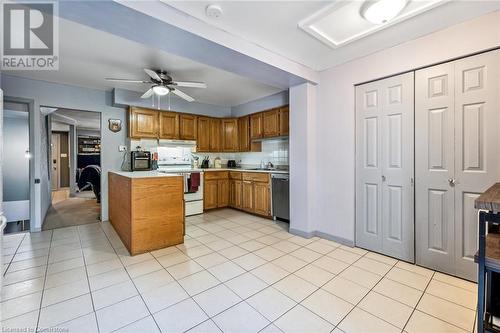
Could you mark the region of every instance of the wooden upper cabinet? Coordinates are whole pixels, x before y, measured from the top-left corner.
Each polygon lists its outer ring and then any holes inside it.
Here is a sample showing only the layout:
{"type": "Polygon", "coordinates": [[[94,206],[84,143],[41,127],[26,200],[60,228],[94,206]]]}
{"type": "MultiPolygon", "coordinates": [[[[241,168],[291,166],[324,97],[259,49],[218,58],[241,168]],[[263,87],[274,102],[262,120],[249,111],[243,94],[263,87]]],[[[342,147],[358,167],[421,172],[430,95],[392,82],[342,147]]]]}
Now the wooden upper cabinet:
{"type": "Polygon", "coordinates": [[[223,151],[234,152],[239,151],[238,134],[238,119],[222,119],[222,139],[223,151]]]}
{"type": "Polygon", "coordinates": [[[211,118],[210,121],[210,151],[219,152],[221,151],[222,146],[221,127],[222,123],[221,119],[211,118]]]}
{"type": "Polygon", "coordinates": [[[262,138],[262,128],[263,130],[262,123],[262,113],[258,113],[256,114],[252,114],[250,117],[250,139],[257,139],[262,138]]]}
{"type": "Polygon", "coordinates": [[[197,150],[200,152],[206,152],[210,151],[210,121],[211,119],[207,117],[199,117],[197,121],[197,150]]]}
{"type": "Polygon", "coordinates": [[[279,130],[279,135],[284,136],[289,135],[289,106],[284,106],[279,109],[279,125],[280,123],[279,130]]]}
{"type": "Polygon", "coordinates": [[[174,112],[159,111],[159,139],[179,139],[179,114],[174,112]]]}
{"type": "Polygon", "coordinates": [[[270,137],[279,136],[280,125],[279,120],[279,109],[274,109],[272,110],[263,112],[262,117],[262,132],[264,137],[270,137]]]}
{"type": "Polygon", "coordinates": [[[194,140],[196,139],[197,127],[197,121],[196,123],[197,118],[196,116],[188,114],[180,114],[180,139],[185,140],[194,140]]]}
{"type": "Polygon", "coordinates": [[[129,111],[129,136],[132,138],[158,138],[158,111],[144,108],[131,107],[129,111]]]}
{"type": "Polygon", "coordinates": [[[239,151],[250,151],[250,133],[249,129],[250,125],[250,118],[249,116],[245,116],[238,119],[238,135],[239,147],[239,151]]]}

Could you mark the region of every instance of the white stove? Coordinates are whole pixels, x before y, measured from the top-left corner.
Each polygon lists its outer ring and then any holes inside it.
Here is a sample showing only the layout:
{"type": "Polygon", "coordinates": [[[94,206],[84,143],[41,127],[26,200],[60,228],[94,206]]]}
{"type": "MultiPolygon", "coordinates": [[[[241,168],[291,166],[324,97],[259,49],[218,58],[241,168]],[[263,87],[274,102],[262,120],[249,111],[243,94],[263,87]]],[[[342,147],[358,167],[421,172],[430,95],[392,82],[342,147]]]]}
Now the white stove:
{"type": "Polygon", "coordinates": [[[193,169],[191,166],[191,156],[192,150],[188,147],[157,147],[158,159],[158,172],[181,174],[184,178],[185,216],[197,215],[203,213],[203,173],[198,169],[193,169]],[[191,175],[194,173],[200,173],[200,182],[196,191],[191,186],[191,175]]]}

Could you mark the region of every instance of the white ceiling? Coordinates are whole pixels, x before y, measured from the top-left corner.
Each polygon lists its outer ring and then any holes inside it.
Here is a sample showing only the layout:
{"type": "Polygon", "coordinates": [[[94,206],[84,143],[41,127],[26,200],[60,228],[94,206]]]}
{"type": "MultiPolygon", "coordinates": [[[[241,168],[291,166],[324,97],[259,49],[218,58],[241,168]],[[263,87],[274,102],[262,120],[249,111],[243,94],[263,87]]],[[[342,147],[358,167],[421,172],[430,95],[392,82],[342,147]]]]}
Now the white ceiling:
{"type": "Polygon", "coordinates": [[[222,106],[233,106],[276,93],[282,90],[238,75],[144,46],[144,45],[64,19],[60,19],[60,65],[58,71],[16,71],[4,72],[7,74],[48,81],[100,89],[121,88],[141,92],[145,91],[150,87],[146,84],[121,83],[105,81],[105,77],[137,79],[148,79],[142,68],[160,69],[167,70],[176,81],[201,81],[207,83],[208,89],[182,88],[183,91],[195,98],[199,102],[222,106]]]}
{"type": "Polygon", "coordinates": [[[82,111],[78,110],[62,109],[57,109],[52,115],[56,115],[55,119],[59,122],[70,124],[74,124],[78,129],[91,130],[100,130],[101,118],[100,112],[82,111]]]}
{"type": "MultiPolygon", "coordinates": [[[[500,1],[470,1],[450,0],[445,4],[365,37],[338,48],[333,49],[310,35],[298,27],[299,22],[309,17],[318,11],[337,2],[349,1],[361,4],[362,0],[308,1],[179,1],[161,0],[167,6],[173,7],[209,25],[219,28],[221,32],[237,36],[315,70],[322,70],[422,36],[427,34],[496,10],[500,10],[500,1]],[[219,18],[210,18],[206,16],[205,11],[206,6],[213,3],[218,3],[224,12],[219,18]]],[[[347,24],[353,18],[345,17],[345,21],[335,22],[340,25],[347,24]]]]}

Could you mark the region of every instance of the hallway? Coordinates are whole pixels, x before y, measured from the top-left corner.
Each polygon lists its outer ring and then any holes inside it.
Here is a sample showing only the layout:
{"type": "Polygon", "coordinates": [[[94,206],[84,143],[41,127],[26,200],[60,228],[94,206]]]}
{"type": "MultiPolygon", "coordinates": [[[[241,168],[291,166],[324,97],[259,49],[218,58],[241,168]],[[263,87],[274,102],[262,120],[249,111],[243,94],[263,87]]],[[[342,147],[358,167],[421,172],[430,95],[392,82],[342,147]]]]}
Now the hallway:
{"type": "Polygon", "coordinates": [[[90,191],[81,192],[76,194],[76,197],[69,197],[69,191],[68,187],[57,191],[53,191],[52,196],[52,205],[49,209],[42,227],[42,230],[46,230],[92,223],[99,221],[100,217],[100,206],[96,201],[94,194],[90,191]]]}

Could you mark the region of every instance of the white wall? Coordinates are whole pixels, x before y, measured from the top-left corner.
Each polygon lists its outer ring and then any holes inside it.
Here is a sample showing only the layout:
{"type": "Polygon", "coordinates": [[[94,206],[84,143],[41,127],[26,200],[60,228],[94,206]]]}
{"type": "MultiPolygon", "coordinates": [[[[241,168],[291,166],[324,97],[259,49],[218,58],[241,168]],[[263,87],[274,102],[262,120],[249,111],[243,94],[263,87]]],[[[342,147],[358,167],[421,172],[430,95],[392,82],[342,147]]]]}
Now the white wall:
{"type": "MultiPolygon", "coordinates": [[[[316,137],[317,143],[318,161],[312,164],[316,189],[312,209],[317,231],[351,242],[354,240],[355,218],[355,98],[354,84],[360,83],[477,52],[500,46],[500,12],[495,12],[484,16],[394,47],[322,72],[318,89],[318,106],[315,130],[310,134],[316,137]]],[[[293,149],[290,154],[293,158],[293,149]]]]}
{"type": "Polygon", "coordinates": [[[315,192],[313,178],[314,174],[312,168],[316,160],[315,139],[314,133],[315,125],[315,117],[317,105],[317,87],[307,83],[290,88],[290,149],[289,153],[290,169],[290,232],[303,236],[310,237],[315,230],[314,221],[312,214],[312,210],[315,192]]]}
{"type": "Polygon", "coordinates": [[[234,117],[239,117],[247,115],[253,113],[278,107],[289,104],[289,90],[285,90],[278,93],[255,100],[235,106],[231,107],[231,115],[234,117]]]}

